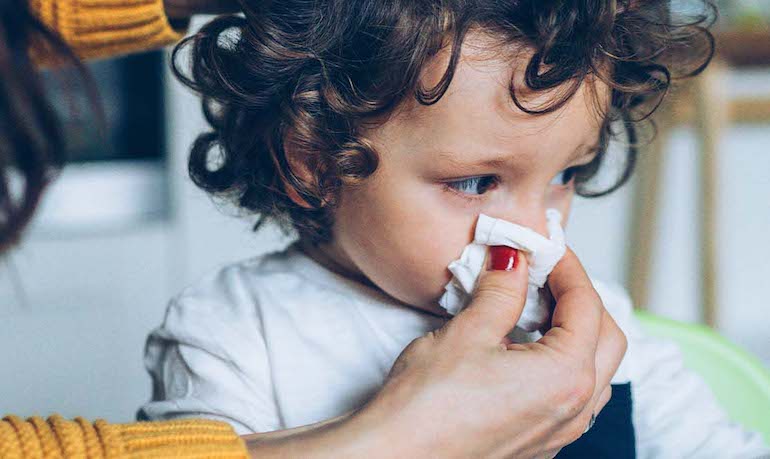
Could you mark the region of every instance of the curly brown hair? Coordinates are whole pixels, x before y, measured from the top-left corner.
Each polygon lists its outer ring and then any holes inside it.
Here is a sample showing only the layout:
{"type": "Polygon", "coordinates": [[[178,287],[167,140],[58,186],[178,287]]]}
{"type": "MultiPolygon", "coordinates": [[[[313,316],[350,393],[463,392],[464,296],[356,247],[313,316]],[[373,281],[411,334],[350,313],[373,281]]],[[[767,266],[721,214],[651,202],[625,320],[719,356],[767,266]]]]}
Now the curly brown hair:
{"type": "Polygon", "coordinates": [[[65,142],[58,118],[39,73],[40,58],[46,54],[50,64],[75,71],[74,75],[83,81],[87,90],[86,95],[97,113],[101,113],[95,94],[95,87],[84,66],[73,52],[55,32],[49,29],[31,12],[27,1],[0,0],[0,255],[19,241],[23,231],[32,218],[47,186],[55,177],[65,161],[65,142]],[[30,50],[38,51],[37,60],[30,50]]]}
{"type": "Polygon", "coordinates": [[[566,87],[547,103],[533,108],[520,100],[511,81],[510,95],[518,108],[534,116],[559,110],[589,77],[597,77],[611,88],[610,106],[602,110],[605,120],[602,130],[602,148],[595,161],[575,172],[577,192],[584,196],[600,196],[614,191],[629,179],[637,156],[636,124],[649,118],[675,79],[696,75],[706,67],[714,52],[714,38],[708,30],[717,16],[713,3],[703,0],[700,13],[679,17],[670,11],[670,0],[594,0],[572,1],[538,0],[340,0],[253,2],[242,1],[245,15],[217,17],[174,49],[173,70],[183,83],[203,95],[203,111],[212,129],[196,138],[189,160],[189,173],[198,187],[260,215],[257,225],[269,217],[314,242],[329,240],[335,198],[343,185],[359,183],[376,170],[379,156],[359,133],[364,123],[391,113],[408,96],[427,106],[440,100],[450,84],[468,31],[477,28],[507,44],[525,46],[533,51],[523,77],[529,93],[566,87]],[[612,186],[596,192],[586,185],[599,169],[606,147],[618,124],[629,138],[625,168],[612,186]],[[452,51],[444,75],[434,87],[424,88],[420,81],[421,70],[431,58],[447,46],[452,51]],[[292,143],[315,177],[303,180],[293,173],[284,147],[289,132],[292,143]],[[180,50],[191,47],[190,62],[181,63],[180,50]],[[310,207],[300,205],[291,196],[303,198],[310,207]]]}

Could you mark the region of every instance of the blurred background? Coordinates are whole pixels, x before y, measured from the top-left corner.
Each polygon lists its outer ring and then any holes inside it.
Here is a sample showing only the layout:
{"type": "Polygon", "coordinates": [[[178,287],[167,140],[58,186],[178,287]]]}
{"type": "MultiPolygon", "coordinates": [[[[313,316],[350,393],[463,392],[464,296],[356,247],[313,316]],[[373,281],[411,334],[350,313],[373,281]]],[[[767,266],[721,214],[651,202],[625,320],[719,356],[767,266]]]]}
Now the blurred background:
{"type": "MultiPolygon", "coordinates": [[[[115,422],[133,421],[135,410],[150,397],[150,381],[142,365],[143,340],[150,329],[159,325],[168,299],[202,275],[223,264],[281,248],[290,240],[270,226],[256,234],[251,231],[252,219],[236,217],[235,212],[219,206],[192,185],[186,175],[186,157],[192,140],[206,128],[197,99],[169,76],[166,50],[88,64],[98,84],[106,114],[107,146],[100,136],[96,122],[86,103],[54,84],[69,131],[71,161],[47,195],[42,210],[22,245],[0,261],[0,348],[13,351],[0,353],[0,411],[26,415],[58,412],[66,416],[102,417],[115,422]]],[[[598,199],[577,199],[568,230],[569,241],[595,278],[627,286],[640,307],[677,320],[707,323],[770,366],[770,310],[766,288],[770,287],[770,135],[770,0],[721,1],[722,17],[717,32],[720,53],[712,71],[676,92],[658,118],[663,127],[656,143],[647,148],[634,181],[613,195],[598,199]]]]}

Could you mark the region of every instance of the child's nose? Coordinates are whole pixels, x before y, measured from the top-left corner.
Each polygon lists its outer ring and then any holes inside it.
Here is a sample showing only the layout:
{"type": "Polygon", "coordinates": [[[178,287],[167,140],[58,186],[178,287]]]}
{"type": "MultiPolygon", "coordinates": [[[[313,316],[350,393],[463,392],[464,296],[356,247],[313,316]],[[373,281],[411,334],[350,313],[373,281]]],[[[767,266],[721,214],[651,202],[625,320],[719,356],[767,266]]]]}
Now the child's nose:
{"type": "Polygon", "coordinates": [[[546,206],[537,203],[524,206],[513,206],[508,209],[501,209],[500,214],[496,215],[490,215],[491,217],[500,218],[511,222],[531,229],[535,231],[539,234],[547,238],[550,236],[547,229],[546,206]]]}

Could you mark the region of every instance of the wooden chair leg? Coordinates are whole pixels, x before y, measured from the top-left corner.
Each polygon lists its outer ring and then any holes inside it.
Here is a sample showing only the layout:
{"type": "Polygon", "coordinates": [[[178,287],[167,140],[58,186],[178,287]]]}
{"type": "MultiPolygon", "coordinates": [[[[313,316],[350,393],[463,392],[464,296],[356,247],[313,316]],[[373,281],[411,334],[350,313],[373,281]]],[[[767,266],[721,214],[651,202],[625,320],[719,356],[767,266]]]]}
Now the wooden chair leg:
{"type": "Polygon", "coordinates": [[[633,249],[629,259],[627,276],[629,293],[636,308],[646,310],[649,306],[649,292],[651,277],[651,260],[656,241],[655,235],[659,218],[659,192],[664,161],[664,149],[672,121],[671,112],[664,107],[660,107],[659,111],[656,115],[657,134],[649,145],[642,149],[638,159],[636,173],[638,182],[634,197],[630,235],[630,245],[633,249]]]}
{"type": "Polygon", "coordinates": [[[700,219],[701,241],[700,253],[701,270],[700,283],[702,307],[702,320],[711,327],[716,327],[718,319],[718,287],[717,264],[718,249],[717,198],[719,190],[718,171],[718,150],[722,134],[728,121],[728,106],[724,90],[727,67],[717,60],[709,68],[706,72],[694,81],[695,89],[695,128],[700,150],[699,161],[700,185],[700,219]]]}

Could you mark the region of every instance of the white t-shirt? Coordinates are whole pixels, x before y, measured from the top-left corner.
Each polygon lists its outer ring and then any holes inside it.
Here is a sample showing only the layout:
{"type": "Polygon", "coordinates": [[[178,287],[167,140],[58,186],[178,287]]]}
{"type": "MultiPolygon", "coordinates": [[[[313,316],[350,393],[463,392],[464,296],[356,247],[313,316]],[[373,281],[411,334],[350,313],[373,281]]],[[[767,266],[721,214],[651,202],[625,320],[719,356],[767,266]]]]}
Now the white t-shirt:
{"type": "MultiPolygon", "coordinates": [[[[338,416],[365,403],[382,385],[395,359],[412,340],[440,327],[446,320],[399,304],[378,291],[342,277],[324,268],[293,246],[284,251],[233,264],[182,292],[170,302],[163,325],[149,335],[144,362],[153,378],[153,400],[140,409],[143,417],[154,420],[196,416],[228,421],[240,433],[262,432],[301,426],[338,416]]],[[[631,381],[634,423],[638,458],[752,458],[770,454],[759,434],[749,432],[729,421],[702,380],[684,367],[676,345],[644,334],[634,319],[630,300],[623,290],[594,282],[606,308],[627,335],[629,348],[612,383],[631,381]]]]}

